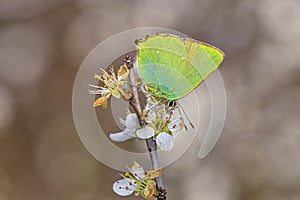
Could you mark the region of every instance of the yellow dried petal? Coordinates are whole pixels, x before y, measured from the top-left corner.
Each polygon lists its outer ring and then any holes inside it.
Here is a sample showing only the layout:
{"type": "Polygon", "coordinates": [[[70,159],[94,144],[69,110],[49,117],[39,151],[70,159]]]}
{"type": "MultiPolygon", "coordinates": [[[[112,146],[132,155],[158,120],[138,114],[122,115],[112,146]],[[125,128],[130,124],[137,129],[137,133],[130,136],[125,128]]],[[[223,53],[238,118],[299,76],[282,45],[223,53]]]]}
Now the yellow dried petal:
{"type": "Polygon", "coordinates": [[[161,176],[162,172],[162,168],[161,168],[157,170],[152,170],[147,172],[146,177],[148,179],[153,179],[158,177],[161,176]]]}
{"type": "Polygon", "coordinates": [[[129,70],[127,66],[124,64],[123,64],[118,71],[118,75],[117,73],[118,77],[118,80],[121,80],[127,78],[129,74],[129,70]]]}
{"type": "Polygon", "coordinates": [[[152,198],[156,191],[155,188],[155,183],[153,181],[149,181],[147,184],[146,188],[144,189],[143,196],[144,198],[148,199],[152,198]]]}
{"type": "Polygon", "coordinates": [[[108,104],[107,102],[108,96],[103,96],[105,97],[101,97],[97,99],[94,103],[94,107],[102,106],[102,108],[107,108],[108,104]]]}

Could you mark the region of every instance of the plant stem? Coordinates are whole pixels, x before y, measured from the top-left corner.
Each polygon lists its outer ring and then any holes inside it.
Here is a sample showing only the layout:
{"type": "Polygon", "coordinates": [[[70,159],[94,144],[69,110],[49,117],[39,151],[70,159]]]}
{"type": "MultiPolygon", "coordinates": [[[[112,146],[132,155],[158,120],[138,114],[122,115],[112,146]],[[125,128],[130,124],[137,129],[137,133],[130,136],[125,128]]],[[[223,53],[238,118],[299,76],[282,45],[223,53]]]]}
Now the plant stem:
{"type": "MultiPolygon", "coordinates": [[[[142,118],[142,111],[138,93],[133,64],[132,64],[128,66],[130,71],[130,75],[129,73],[132,91],[132,98],[130,102],[130,104],[134,109],[136,113],[139,120],[141,126],[145,128],[146,124],[144,120],[142,118]]],[[[153,138],[148,138],[150,139],[146,139],[146,142],[150,156],[153,169],[155,170],[160,168],[159,165],[159,163],[157,151],[157,145],[153,138]]],[[[161,176],[160,176],[156,178],[156,186],[158,191],[160,190],[164,190],[162,178],[161,176]]],[[[166,199],[166,197],[164,194],[164,198],[162,198],[158,196],[157,199],[166,199]]]]}

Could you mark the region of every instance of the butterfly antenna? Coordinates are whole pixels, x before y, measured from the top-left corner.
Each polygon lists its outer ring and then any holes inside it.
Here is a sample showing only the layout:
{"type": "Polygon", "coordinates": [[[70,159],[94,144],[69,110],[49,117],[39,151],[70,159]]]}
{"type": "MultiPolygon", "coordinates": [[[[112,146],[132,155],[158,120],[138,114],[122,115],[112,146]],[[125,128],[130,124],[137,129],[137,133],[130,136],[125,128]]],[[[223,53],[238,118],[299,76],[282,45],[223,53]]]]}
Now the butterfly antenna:
{"type": "MultiPolygon", "coordinates": [[[[186,113],[181,105],[177,102],[177,104],[179,107],[179,109],[178,109],[181,116],[182,116],[181,111],[182,110],[191,127],[194,129],[194,125],[193,124],[186,113]]],[[[185,126],[186,128],[186,125],[185,126]]],[[[187,128],[186,129],[187,131],[187,128]]]]}
{"type": "Polygon", "coordinates": [[[183,122],[185,130],[187,131],[188,129],[185,122],[181,112],[181,110],[182,109],[178,108],[179,113],[183,122]]]}

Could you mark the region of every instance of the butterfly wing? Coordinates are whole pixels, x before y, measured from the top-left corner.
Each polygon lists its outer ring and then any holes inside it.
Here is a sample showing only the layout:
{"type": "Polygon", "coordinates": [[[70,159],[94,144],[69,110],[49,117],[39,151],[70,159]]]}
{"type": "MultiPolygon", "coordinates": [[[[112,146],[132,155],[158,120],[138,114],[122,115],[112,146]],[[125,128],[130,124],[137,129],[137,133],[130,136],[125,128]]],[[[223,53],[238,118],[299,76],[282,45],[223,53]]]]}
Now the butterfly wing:
{"type": "Polygon", "coordinates": [[[138,65],[140,74],[144,80],[150,87],[157,88],[161,91],[163,97],[169,100],[175,100],[181,98],[189,93],[214,71],[220,65],[224,58],[223,52],[215,47],[192,39],[179,37],[179,36],[167,34],[156,34],[158,35],[148,36],[144,39],[135,41],[138,47],[138,65]]]}

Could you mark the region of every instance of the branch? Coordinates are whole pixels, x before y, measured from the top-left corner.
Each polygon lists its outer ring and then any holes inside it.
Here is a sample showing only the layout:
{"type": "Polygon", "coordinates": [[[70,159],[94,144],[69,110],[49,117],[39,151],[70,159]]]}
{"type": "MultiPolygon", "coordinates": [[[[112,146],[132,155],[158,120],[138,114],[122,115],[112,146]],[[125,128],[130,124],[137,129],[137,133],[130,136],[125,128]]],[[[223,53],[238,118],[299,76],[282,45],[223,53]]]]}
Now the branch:
{"type": "MultiPolygon", "coordinates": [[[[132,92],[132,97],[130,103],[130,104],[134,109],[136,113],[139,120],[141,126],[143,127],[147,126],[145,122],[142,118],[142,111],[137,88],[137,85],[134,72],[133,58],[128,57],[127,55],[124,60],[124,61],[127,65],[130,71],[130,80],[132,92]]],[[[150,139],[146,139],[146,142],[150,156],[151,160],[152,166],[154,170],[159,169],[159,163],[157,151],[157,145],[153,138],[148,138],[150,139]]],[[[161,176],[156,178],[156,185],[158,193],[157,199],[160,200],[166,200],[166,190],[164,189],[162,177],[161,176]]]]}

